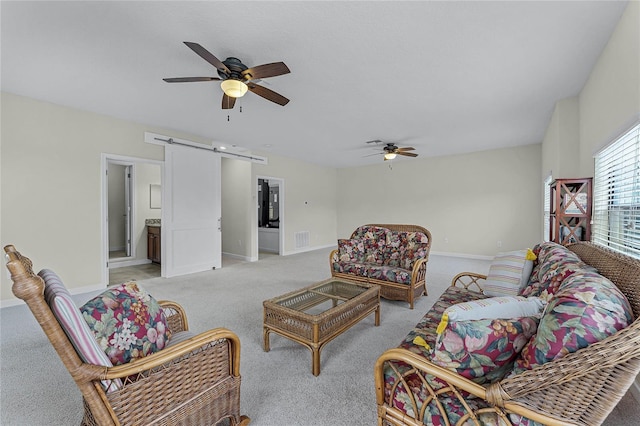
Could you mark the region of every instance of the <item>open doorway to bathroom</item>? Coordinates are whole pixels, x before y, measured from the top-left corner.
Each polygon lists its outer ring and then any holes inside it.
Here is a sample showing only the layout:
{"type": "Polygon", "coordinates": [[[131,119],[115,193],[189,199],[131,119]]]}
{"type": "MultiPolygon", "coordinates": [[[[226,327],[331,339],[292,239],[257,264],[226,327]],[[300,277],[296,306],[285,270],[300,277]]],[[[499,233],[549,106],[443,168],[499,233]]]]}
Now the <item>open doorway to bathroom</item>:
{"type": "Polygon", "coordinates": [[[160,225],[161,207],[154,193],[161,184],[162,162],[107,154],[103,154],[102,164],[104,175],[102,194],[103,206],[103,234],[104,260],[103,281],[111,285],[128,281],[159,277],[161,273],[161,266],[149,260],[147,222],[151,219],[157,219],[157,225],[160,225]]]}
{"type": "Polygon", "coordinates": [[[283,243],[282,238],[283,232],[284,188],[284,180],[270,177],[259,177],[257,182],[258,188],[257,194],[258,206],[258,255],[259,259],[270,256],[277,255],[281,255],[283,250],[283,243]]]}

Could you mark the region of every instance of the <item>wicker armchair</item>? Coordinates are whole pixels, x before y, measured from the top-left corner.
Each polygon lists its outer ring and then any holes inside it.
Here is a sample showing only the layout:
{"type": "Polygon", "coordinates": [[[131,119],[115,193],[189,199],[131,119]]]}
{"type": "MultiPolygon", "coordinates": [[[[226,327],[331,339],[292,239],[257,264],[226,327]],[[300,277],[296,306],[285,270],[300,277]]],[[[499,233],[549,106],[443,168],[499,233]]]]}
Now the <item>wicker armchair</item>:
{"type": "MultiPolygon", "coordinates": [[[[247,425],[250,419],[239,414],[240,390],[240,341],[234,333],[226,329],[218,328],[187,338],[156,353],[129,363],[112,367],[94,365],[83,362],[44,298],[44,281],[33,273],[31,261],[19,253],[11,244],[4,248],[8,258],[7,267],[11,273],[13,284],[12,290],[15,295],[26,302],[82,393],[84,405],[83,425],[135,425],[150,424],[167,425],[174,424],[213,425],[227,418],[233,424],[247,425]],[[106,383],[119,383],[107,391],[102,383],[106,383]]],[[[187,318],[182,308],[174,302],[160,301],[166,315],[169,326],[174,333],[188,330],[187,318]]]]}
{"type": "MultiPolygon", "coordinates": [[[[449,394],[464,405],[466,414],[457,425],[466,424],[480,425],[479,416],[484,412],[494,413],[506,424],[512,424],[508,419],[509,413],[515,413],[546,425],[571,425],[592,426],[601,424],[632,385],[636,376],[640,373],[640,261],[585,241],[567,246],[586,263],[596,268],[600,274],[608,278],[625,294],[631,305],[635,319],[632,324],[605,339],[558,359],[484,387],[405,349],[397,348],[388,350],[377,360],[375,368],[376,393],[378,408],[378,424],[409,425],[421,425],[430,414],[424,411],[427,403],[420,406],[413,400],[413,406],[405,409],[414,413],[416,417],[410,417],[403,411],[389,405],[385,399],[384,367],[390,362],[405,362],[409,367],[403,373],[402,386],[410,389],[409,376],[426,384],[428,375],[434,376],[446,384],[443,389],[434,390],[427,385],[429,394],[428,401],[438,400],[442,395],[449,394]],[[487,408],[474,409],[470,404],[471,400],[487,402],[487,408]],[[472,398],[463,396],[466,391],[472,398]]],[[[472,273],[462,273],[453,278],[452,285],[479,291],[486,276],[472,273]]]]}

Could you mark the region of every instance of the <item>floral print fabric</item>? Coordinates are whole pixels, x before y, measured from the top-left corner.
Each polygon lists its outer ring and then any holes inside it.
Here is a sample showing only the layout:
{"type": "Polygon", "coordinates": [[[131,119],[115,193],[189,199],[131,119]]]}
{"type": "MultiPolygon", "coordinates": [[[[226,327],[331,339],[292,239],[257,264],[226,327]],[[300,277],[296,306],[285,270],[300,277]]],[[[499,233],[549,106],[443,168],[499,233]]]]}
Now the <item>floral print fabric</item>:
{"type": "Polygon", "coordinates": [[[536,332],[539,318],[533,317],[524,317],[515,319],[485,319],[450,322],[442,333],[438,335],[432,355],[432,361],[436,364],[454,371],[463,376],[480,384],[490,383],[504,378],[511,370],[515,359],[528,341],[536,332]]]}
{"type": "Polygon", "coordinates": [[[628,326],[633,320],[632,310],[627,299],[613,283],[601,275],[588,270],[573,272],[560,284],[556,293],[550,301],[540,322],[537,334],[530,341],[524,349],[514,368],[515,374],[564,356],[601,340],[628,326]]]}
{"type": "Polygon", "coordinates": [[[372,226],[362,226],[356,229],[349,240],[343,239],[338,239],[338,262],[334,262],[332,266],[335,272],[347,273],[402,284],[410,284],[413,266],[417,260],[425,258],[428,252],[429,242],[427,236],[420,232],[399,232],[391,231],[385,228],[372,226]]]}
{"type": "Polygon", "coordinates": [[[124,364],[136,359],[141,358],[156,352],[164,348],[170,337],[170,333],[164,313],[156,300],[134,282],[128,282],[107,290],[92,299],[80,308],[84,318],[93,332],[99,344],[114,365],[124,364]]]}

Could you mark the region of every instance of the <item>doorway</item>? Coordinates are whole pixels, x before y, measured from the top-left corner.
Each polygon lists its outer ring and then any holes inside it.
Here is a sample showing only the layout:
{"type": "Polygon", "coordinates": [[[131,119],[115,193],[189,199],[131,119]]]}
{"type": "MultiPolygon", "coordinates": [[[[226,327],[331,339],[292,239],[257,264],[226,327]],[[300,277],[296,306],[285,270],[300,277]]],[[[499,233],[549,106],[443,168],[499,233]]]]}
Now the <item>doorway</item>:
{"type": "Polygon", "coordinates": [[[271,255],[282,255],[283,249],[283,238],[284,232],[283,227],[284,223],[283,219],[284,203],[284,180],[276,178],[259,176],[257,179],[257,207],[258,211],[257,215],[258,239],[258,259],[271,255]]]}
{"type": "Polygon", "coordinates": [[[133,190],[132,186],[133,180],[133,164],[112,160],[107,161],[107,192],[108,214],[107,218],[108,226],[108,252],[110,261],[122,260],[130,258],[132,254],[132,207],[133,203],[132,198],[133,190]]]}
{"type": "Polygon", "coordinates": [[[154,209],[151,200],[151,185],[161,185],[163,162],[108,154],[102,154],[101,164],[102,172],[102,247],[103,259],[102,282],[111,283],[147,278],[151,275],[160,277],[160,265],[151,264],[147,252],[147,231],[146,220],[151,219],[161,219],[161,209],[154,209]],[[155,267],[150,271],[150,266],[155,267]]]}

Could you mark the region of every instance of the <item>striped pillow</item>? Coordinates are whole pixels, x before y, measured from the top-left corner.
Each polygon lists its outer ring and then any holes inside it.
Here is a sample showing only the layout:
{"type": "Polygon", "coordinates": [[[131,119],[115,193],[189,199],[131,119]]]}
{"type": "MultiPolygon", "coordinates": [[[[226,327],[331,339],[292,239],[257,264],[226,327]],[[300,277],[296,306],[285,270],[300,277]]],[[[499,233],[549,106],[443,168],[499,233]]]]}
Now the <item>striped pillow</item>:
{"type": "Polygon", "coordinates": [[[526,249],[497,254],[491,264],[486,281],[483,286],[485,295],[490,296],[515,296],[519,295],[521,290],[527,284],[533,268],[533,261],[536,257],[530,249],[526,249]]]}
{"type": "MultiPolygon", "coordinates": [[[[37,274],[43,279],[45,284],[44,295],[46,301],[64,331],[82,360],[87,363],[95,365],[111,367],[113,365],[105,353],[100,347],[88,325],[81,314],[80,311],[73,301],[70,294],[56,273],[47,269],[43,269],[37,274]]],[[[110,386],[110,381],[102,381],[104,387],[109,391],[117,389],[121,386],[121,382],[118,378],[113,384],[115,386],[110,386]]]]}

